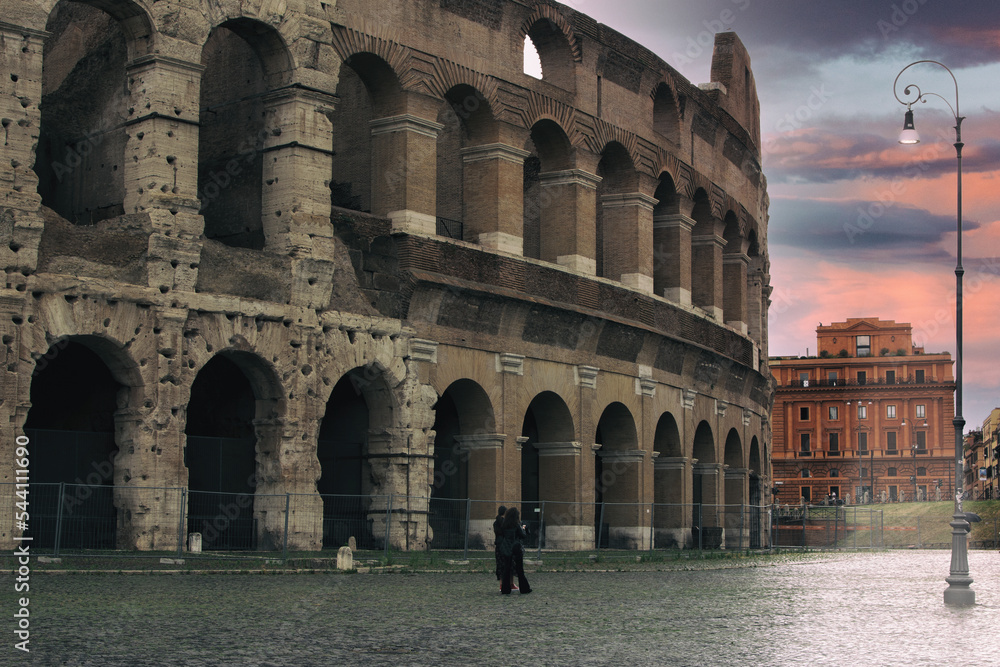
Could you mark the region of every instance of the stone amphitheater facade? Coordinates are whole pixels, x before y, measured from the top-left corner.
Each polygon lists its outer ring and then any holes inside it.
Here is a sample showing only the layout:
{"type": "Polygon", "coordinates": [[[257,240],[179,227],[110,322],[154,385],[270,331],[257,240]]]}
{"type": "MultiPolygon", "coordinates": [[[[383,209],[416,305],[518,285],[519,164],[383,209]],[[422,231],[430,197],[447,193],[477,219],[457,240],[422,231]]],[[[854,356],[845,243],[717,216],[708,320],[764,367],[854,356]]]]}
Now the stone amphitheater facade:
{"type": "MultiPolygon", "coordinates": [[[[261,540],[286,532],[292,549],[322,548],[323,492],[366,497],[371,527],[401,549],[425,549],[433,542],[434,499],[472,499],[472,532],[487,535],[498,501],[557,507],[545,525],[546,546],[569,549],[593,547],[596,502],[608,504],[604,520],[619,545],[692,544],[692,511],[642,513],[639,503],[700,504],[704,525],[722,524],[713,506],[767,503],[770,473],[772,381],[766,365],[768,284],[766,183],[760,169],[759,105],[747,50],[732,32],[716,35],[710,84],[694,85],[643,46],[566,6],[542,0],[209,0],[0,0],[0,119],[0,252],[6,277],[0,302],[4,363],[0,404],[0,503],[14,505],[15,444],[28,438],[34,482],[95,482],[113,487],[118,549],[170,549],[183,533],[177,506],[162,502],[165,489],[239,491],[209,478],[244,471],[261,540]],[[106,450],[44,448],[50,432],[108,434],[106,450]],[[210,461],[191,449],[199,437],[247,443],[210,461]],[[538,49],[543,77],[525,75],[521,59],[526,37],[538,49]],[[286,514],[283,494],[295,494],[295,507],[286,514]]],[[[22,532],[10,514],[0,531],[8,545],[22,532]]]]}

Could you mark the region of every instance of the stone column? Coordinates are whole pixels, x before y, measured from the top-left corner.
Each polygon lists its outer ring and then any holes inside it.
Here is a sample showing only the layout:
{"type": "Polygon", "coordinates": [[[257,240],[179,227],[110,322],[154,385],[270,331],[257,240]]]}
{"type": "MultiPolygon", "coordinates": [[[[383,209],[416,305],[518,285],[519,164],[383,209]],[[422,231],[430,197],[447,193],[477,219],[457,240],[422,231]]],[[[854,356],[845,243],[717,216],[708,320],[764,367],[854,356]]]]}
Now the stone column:
{"type": "Polygon", "coordinates": [[[602,450],[597,455],[601,457],[604,465],[600,482],[604,491],[604,523],[608,524],[610,533],[609,537],[612,548],[639,549],[647,549],[649,545],[648,505],[642,504],[641,483],[645,454],[643,450],[602,450]]]}
{"type": "Polygon", "coordinates": [[[372,537],[380,543],[388,535],[390,546],[396,549],[427,549],[426,541],[416,539],[418,535],[427,535],[427,498],[409,498],[407,492],[410,457],[405,450],[407,441],[400,434],[395,435],[390,431],[369,431],[365,456],[369,461],[373,485],[369,492],[371,499],[368,517],[372,530],[372,537]],[[416,519],[412,512],[422,512],[422,518],[416,519]]]}
{"type": "Polygon", "coordinates": [[[693,459],[685,457],[659,457],[654,460],[654,504],[653,516],[656,546],[686,548],[690,546],[691,534],[691,514],[686,510],[690,502],[690,482],[693,459]]]}
{"type": "Polygon", "coordinates": [[[763,332],[766,327],[766,319],[764,302],[765,298],[764,290],[766,286],[760,258],[753,258],[747,268],[746,293],[748,334],[759,346],[765,349],[763,338],[763,332]]]}
{"type": "Polygon", "coordinates": [[[473,501],[469,526],[470,536],[478,536],[486,546],[492,545],[494,537],[492,525],[496,515],[493,503],[502,496],[503,480],[501,475],[502,467],[502,448],[507,435],[501,434],[484,434],[480,435],[456,435],[455,439],[459,451],[463,452],[467,462],[469,498],[473,501]]]}
{"type": "Polygon", "coordinates": [[[580,168],[560,171],[546,172],[539,175],[541,191],[541,259],[561,265],[584,274],[596,275],[596,190],[601,178],[580,168]]]}
{"type": "Polygon", "coordinates": [[[146,55],[131,61],[126,68],[129,85],[129,116],[125,122],[127,135],[124,162],[124,210],[126,214],[147,213],[152,227],[147,265],[147,285],[165,290],[194,291],[200,257],[200,238],[205,225],[199,213],[198,166],[200,81],[204,65],[161,55],[146,55]]]}
{"type": "Polygon", "coordinates": [[[545,524],[544,541],[546,548],[565,550],[578,550],[592,548],[594,541],[593,525],[587,525],[584,521],[581,499],[580,476],[582,444],[578,442],[561,442],[537,443],[533,445],[539,450],[539,500],[545,503],[543,520],[545,524]]]}
{"type": "Polygon", "coordinates": [[[692,257],[691,234],[696,222],[685,214],[656,215],[653,220],[654,282],[657,286],[658,295],[680,304],[690,305],[692,301],[692,257]]]}
{"type": "MultiPolygon", "coordinates": [[[[723,255],[723,277],[724,291],[723,304],[725,323],[745,335],[748,331],[748,312],[747,304],[748,290],[747,279],[749,260],[744,248],[737,252],[728,252],[723,255]]],[[[747,240],[742,240],[743,247],[748,244],[747,240]]]]}
{"type": "Polygon", "coordinates": [[[292,267],[291,304],[315,308],[327,305],[332,290],[334,245],[333,230],[330,220],[331,209],[329,180],[332,169],[332,125],[328,117],[334,106],[334,96],[320,91],[289,86],[272,92],[265,97],[265,109],[267,134],[263,149],[261,212],[267,250],[290,255],[292,267]]]}
{"type": "Polygon", "coordinates": [[[42,79],[43,43],[50,33],[0,22],[0,60],[3,64],[4,73],[0,80],[0,136],[3,140],[3,157],[0,161],[0,217],[0,260],[7,269],[7,281],[23,284],[25,275],[33,273],[37,266],[37,254],[43,228],[42,219],[38,212],[41,199],[37,192],[38,179],[33,169],[41,116],[39,106],[42,94],[42,79]]]}
{"type": "Polygon", "coordinates": [[[436,122],[408,113],[371,120],[372,142],[372,212],[376,215],[390,218],[394,232],[434,235],[436,231],[436,165],[437,135],[445,127],[436,122]]]}
{"type": "Polygon", "coordinates": [[[604,195],[600,203],[603,209],[604,233],[604,275],[608,278],[649,293],[653,293],[653,258],[647,250],[653,243],[653,208],[658,200],[641,192],[604,195]]]}
{"type": "Polygon", "coordinates": [[[463,162],[464,222],[466,239],[476,241],[482,246],[523,256],[523,181],[524,161],[531,153],[499,142],[462,149],[463,162]]]}
{"type": "Polygon", "coordinates": [[[253,514],[257,521],[259,548],[277,550],[283,548],[286,524],[289,550],[318,550],[322,548],[322,500],[316,490],[316,482],[320,473],[318,460],[315,455],[315,434],[319,424],[315,423],[305,439],[296,420],[284,418],[254,420],[257,456],[257,483],[254,500],[253,514]],[[294,494],[294,504],[288,496],[294,494]]]}
{"type": "Polygon", "coordinates": [[[723,248],[727,244],[722,235],[722,221],[713,217],[710,222],[699,223],[692,236],[692,301],[694,305],[702,308],[712,317],[721,322],[724,316],[723,301],[723,248]]]}

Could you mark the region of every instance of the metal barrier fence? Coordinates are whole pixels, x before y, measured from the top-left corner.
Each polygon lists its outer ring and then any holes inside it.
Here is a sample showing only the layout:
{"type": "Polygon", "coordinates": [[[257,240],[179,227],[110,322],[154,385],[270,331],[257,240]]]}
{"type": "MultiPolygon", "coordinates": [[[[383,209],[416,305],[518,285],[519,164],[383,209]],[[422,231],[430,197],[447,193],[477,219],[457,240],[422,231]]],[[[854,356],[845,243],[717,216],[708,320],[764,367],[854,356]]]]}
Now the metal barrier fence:
{"type": "MultiPolygon", "coordinates": [[[[367,552],[404,550],[458,552],[467,560],[471,551],[491,558],[498,505],[517,506],[527,527],[529,552],[624,550],[751,550],[781,548],[945,548],[951,545],[950,527],[939,519],[917,516],[901,525],[885,526],[883,510],[870,506],[808,507],[683,504],[574,503],[547,501],[493,501],[397,496],[217,493],[174,488],[71,484],[31,484],[28,496],[29,519],[19,526],[14,484],[0,484],[0,534],[31,537],[33,554],[48,555],[123,552],[136,556],[174,552],[192,557],[195,533],[202,552],[274,558],[275,552],[313,552],[345,546],[353,538],[355,548],[367,552]]],[[[1000,547],[998,518],[971,524],[970,548],[1000,547]]]]}

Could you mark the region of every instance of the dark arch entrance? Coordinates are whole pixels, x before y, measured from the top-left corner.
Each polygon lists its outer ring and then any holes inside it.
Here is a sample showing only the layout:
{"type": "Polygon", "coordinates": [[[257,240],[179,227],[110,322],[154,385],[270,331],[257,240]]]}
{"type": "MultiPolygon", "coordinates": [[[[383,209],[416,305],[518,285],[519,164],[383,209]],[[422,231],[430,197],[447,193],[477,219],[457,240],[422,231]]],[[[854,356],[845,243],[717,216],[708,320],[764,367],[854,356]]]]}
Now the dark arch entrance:
{"type": "Polygon", "coordinates": [[[717,462],[714,436],[710,425],[703,420],[696,429],[693,446],[693,457],[697,462],[693,467],[692,485],[693,507],[692,525],[695,546],[706,548],[718,548],[722,543],[722,529],[719,525],[719,508],[718,504],[721,466],[717,462]]]}
{"type": "Polygon", "coordinates": [[[253,509],[256,484],[255,434],[253,422],[256,415],[256,398],[250,382],[239,365],[222,353],[212,358],[199,372],[192,386],[188,407],[184,459],[188,472],[188,533],[201,533],[204,550],[252,550],[257,548],[257,532],[253,509]]]}
{"type": "Polygon", "coordinates": [[[370,455],[372,446],[380,450],[389,437],[385,429],[391,424],[391,403],[388,388],[377,365],[369,365],[351,370],[340,378],[330,395],[318,437],[317,454],[321,467],[321,476],[316,485],[323,502],[323,548],[336,548],[347,545],[350,537],[355,537],[358,548],[375,548],[382,543],[376,544],[372,521],[373,495],[381,491],[374,486],[370,455]]]}
{"type": "Polygon", "coordinates": [[[480,548],[492,543],[492,521],[496,512],[492,502],[497,498],[496,473],[503,439],[496,434],[493,410],[489,397],[481,386],[473,380],[461,379],[452,383],[440,397],[435,407],[434,473],[431,487],[430,524],[433,531],[432,548],[464,548],[468,517],[471,545],[480,548]]]}
{"type": "Polygon", "coordinates": [[[115,441],[115,414],[118,408],[118,395],[126,388],[115,379],[102,358],[87,346],[73,340],[63,339],[53,344],[37,362],[30,389],[31,406],[24,427],[25,436],[29,437],[31,509],[28,535],[35,547],[48,548],[57,546],[70,549],[110,549],[116,546],[117,521],[113,495],[114,458],[118,450],[115,441]]]}
{"type": "Polygon", "coordinates": [[[605,407],[598,424],[595,435],[595,444],[600,446],[595,458],[595,529],[597,533],[598,547],[635,548],[643,539],[637,485],[642,459],[638,457],[638,441],[634,418],[626,406],[618,401],[605,407]]]}
{"type": "Polygon", "coordinates": [[[546,391],[535,396],[526,411],[521,434],[521,515],[529,530],[529,540],[538,539],[541,523],[545,522],[545,544],[554,548],[561,544],[576,547],[582,541],[588,541],[587,548],[593,543],[592,533],[585,537],[579,535],[585,526],[590,534],[593,524],[592,509],[582,512],[574,483],[567,485],[559,482],[567,477],[578,474],[580,462],[580,444],[574,441],[575,431],[571,414],[564,400],[557,393],[546,391]],[[542,501],[546,504],[547,518],[542,516],[542,501]]]}

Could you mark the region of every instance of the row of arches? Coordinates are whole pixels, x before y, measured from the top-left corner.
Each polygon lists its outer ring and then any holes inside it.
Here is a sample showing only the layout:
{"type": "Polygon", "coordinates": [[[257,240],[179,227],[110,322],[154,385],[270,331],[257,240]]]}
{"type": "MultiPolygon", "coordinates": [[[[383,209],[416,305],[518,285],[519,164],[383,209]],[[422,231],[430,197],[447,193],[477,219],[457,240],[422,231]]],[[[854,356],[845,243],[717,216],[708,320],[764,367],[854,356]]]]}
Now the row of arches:
{"type": "MultiPolygon", "coordinates": [[[[170,63],[197,92],[197,111],[175,107],[170,121],[184,125],[161,135],[143,129],[164,114],[150,109],[161,80],[146,75],[129,21],[87,3],[60,1],[49,18],[43,61],[41,127],[35,166],[42,203],[76,224],[93,224],[148,206],[199,207],[206,237],[235,247],[288,251],[297,214],[322,215],[334,206],[391,218],[400,229],[455,238],[596,275],[684,303],[703,307],[727,322],[748,323],[747,272],[764,268],[756,232],[737,208],[722,210],[712,186],[677,188],[677,174],[664,167],[653,177],[639,161],[632,136],[607,129],[594,140],[581,137],[572,108],[530,95],[525,128],[501,119],[502,109],[492,80],[461,68],[442,74],[434,95],[415,92],[389,60],[391,48],[377,41],[341,48],[337,89],[324,94],[301,83],[288,47],[275,29],[247,17],[224,20],[210,32],[198,63],[170,63]],[[155,153],[154,178],[127,175],[155,153]],[[163,148],[183,136],[196,138],[196,150],[163,148]]],[[[539,47],[546,79],[561,81],[559,62],[572,62],[572,44],[551,18],[540,17],[525,32],[539,47]]],[[[677,101],[669,85],[661,82],[650,100],[653,132],[674,144],[678,130],[677,101]]]]}
{"type": "MultiPolygon", "coordinates": [[[[183,415],[182,469],[172,471],[135,454],[139,439],[123,426],[145,400],[139,375],[123,350],[96,336],[61,338],[40,360],[30,386],[30,406],[23,428],[31,443],[31,482],[42,511],[31,524],[35,541],[43,546],[58,538],[65,548],[111,548],[122,544],[121,526],[133,508],[125,487],[168,488],[185,483],[184,533],[202,533],[206,549],[264,549],[274,546],[276,527],[264,516],[273,506],[272,494],[318,494],[321,506],[314,544],[337,548],[353,535],[363,545],[377,539],[374,497],[402,491],[378,471],[388,453],[400,447],[407,434],[396,429],[401,398],[392,392],[378,364],[350,369],[334,382],[317,428],[304,431],[306,458],[290,463],[275,427],[295,409],[271,366],[251,351],[226,350],[216,353],[196,372],[183,415]],[[74,487],[77,500],[59,509],[54,499],[60,485],[74,487]],[[306,482],[290,490],[282,480],[291,477],[306,482]],[[64,530],[57,538],[53,526],[58,514],[64,530]]],[[[547,505],[547,540],[568,548],[588,548],[599,534],[624,546],[648,545],[649,521],[635,514],[640,502],[672,505],[655,527],[681,546],[689,544],[692,526],[722,526],[717,506],[754,504],[765,465],[756,435],[746,444],[738,429],[730,427],[721,443],[708,421],[701,421],[688,442],[675,415],[667,411],[658,418],[651,452],[642,451],[636,419],[625,404],[615,401],[602,408],[593,434],[582,433],[565,399],[557,391],[542,391],[528,402],[514,442],[498,431],[493,401],[480,383],[463,377],[441,391],[433,407],[435,436],[427,458],[409,451],[410,465],[428,466],[427,487],[405,490],[428,501],[428,546],[449,548],[450,507],[460,500],[480,501],[471,519],[484,540],[496,501],[517,500],[530,517],[547,505]]]]}

